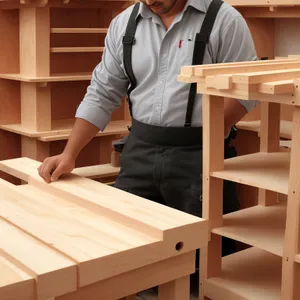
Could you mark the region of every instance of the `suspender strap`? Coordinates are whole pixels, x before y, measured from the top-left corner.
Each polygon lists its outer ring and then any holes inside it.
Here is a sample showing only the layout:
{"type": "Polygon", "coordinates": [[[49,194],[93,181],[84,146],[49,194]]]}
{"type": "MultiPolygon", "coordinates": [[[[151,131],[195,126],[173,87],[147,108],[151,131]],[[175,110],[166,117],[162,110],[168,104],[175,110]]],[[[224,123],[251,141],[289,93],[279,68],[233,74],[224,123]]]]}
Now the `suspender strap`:
{"type": "MultiPolygon", "coordinates": [[[[204,58],[206,46],[208,44],[209,38],[211,33],[218,13],[224,1],[218,0],[213,0],[210,5],[207,12],[203,23],[200,32],[196,34],[194,49],[192,63],[192,65],[202,65],[204,58]]],[[[192,83],[190,87],[188,102],[185,123],[184,127],[190,127],[191,125],[193,110],[197,89],[197,83],[192,83]]]]}
{"type": "Polygon", "coordinates": [[[134,7],[128,22],[125,34],[123,38],[123,59],[125,70],[129,79],[130,83],[130,87],[127,92],[127,99],[131,116],[132,116],[132,104],[130,100],[130,93],[135,89],[136,85],[136,80],[132,67],[132,47],[135,41],[135,34],[137,26],[137,17],[136,19],[139,9],[140,3],[136,3],[134,7]]]}

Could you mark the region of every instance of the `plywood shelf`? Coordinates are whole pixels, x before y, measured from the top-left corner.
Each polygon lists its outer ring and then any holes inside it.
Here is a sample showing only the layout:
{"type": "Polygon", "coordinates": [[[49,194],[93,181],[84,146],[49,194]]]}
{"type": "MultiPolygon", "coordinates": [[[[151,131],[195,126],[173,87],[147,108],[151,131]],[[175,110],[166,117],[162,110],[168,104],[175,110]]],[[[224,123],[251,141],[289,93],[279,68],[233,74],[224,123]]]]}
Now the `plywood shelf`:
{"type": "Polygon", "coordinates": [[[0,79],[5,79],[18,81],[25,82],[31,82],[36,83],[41,82],[39,83],[50,82],[55,82],[76,81],[87,81],[91,80],[92,76],[91,72],[85,72],[81,73],[69,73],[53,74],[50,76],[41,76],[39,77],[27,76],[19,74],[0,74],[0,79]]]}
{"type": "Polygon", "coordinates": [[[221,277],[215,277],[205,280],[204,291],[205,296],[211,299],[218,300],[230,299],[231,300],[239,300],[243,299],[252,300],[256,300],[260,299],[267,300],[280,300],[281,277],[282,259],[279,257],[256,248],[251,248],[223,258],[222,263],[221,277]]]}
{"type": "MultiPolygon", "coordinates": [[[[0,129],[1,129],[15,133],[25,136],[31,137],[46,142],[68,139],[72,129],[75,119],[65,119],[53,121],[52,130],[48,131],[42,131],[38,132],[25,128],[20,124],[0,125],[0,129]]],[[[111,121],[107,126],[104,132],[99,132],[97,136],[103,136],[121,134],[128,134],[128,130],[127,126],[129,126],[130,122],[122,120],[120,121],[111,121]]]]}
{"type": "MultiPolygon", "coordinates": [[[[261,123],[260,120],[256,120],[258,121],[242,121],[238,122],[236,126],[237,126],[238,129],[247,130],[257,132],[259,133],[260,131],[260,127],[261,123]]],[[[292,138],[292,122],[290,121],[281,120],[280,123],[280,136],[281,138],[290,139],[292,138]]]]}
{"type": "Polygon", "coordinates": [[[105,34],[108,32],[108,28],[51,28],[50,32],[54,34],[79,34],[77,33],[84,34],[94,34],[92,33],[101,34],[105,34]]]}
{"type": "Polygon", "coordinates": [[[236,240],[249,245],[254,246],[261,249],[282,257],[283,252],[284,238],[286,215],[286,206],[285,202],[280,204],[268,207],[264,206],[256,206],[225,215],[224,214],[222,227],[216,228],[212,230],[213,233],[236,240]]]}
{"type": "Polygon", "coordinates": [[[286,152],[272,153],[267,153],[259,152],[261,153],[256,153],[237,157],[225,160],[223,171],[217,171],[210,173],[214,177],[219,178],[268,190],[288,195],[288,188],[290,164],[290,153],[286,152]]]}
{"type": "Polygon", "coordinates": [[[98,52],[102,52],[104,51],[104,47],[52,47],[50,50],[51,53],[85,53],[98,52]]]}

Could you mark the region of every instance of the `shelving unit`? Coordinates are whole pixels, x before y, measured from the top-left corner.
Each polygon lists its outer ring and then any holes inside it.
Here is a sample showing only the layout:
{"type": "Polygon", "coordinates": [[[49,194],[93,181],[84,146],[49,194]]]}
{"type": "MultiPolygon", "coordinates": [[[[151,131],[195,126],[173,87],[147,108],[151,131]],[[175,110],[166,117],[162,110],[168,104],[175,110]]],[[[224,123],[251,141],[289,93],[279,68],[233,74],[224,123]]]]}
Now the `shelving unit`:
{"type": "MultiPolygon", "coordinates": [[[[297,283],[300,279],[300,241],[299,237],[300,221],[300,178],[299,174],[300,162],[300,72],[300,68],[296,71],[288,59],[285,64],[279,65],[277,60],[269,60],[265,65],[260,62],[252,62],[246,67],[241,63],[230,63],[217,66],[183,66],[177,80],[184,82],[197,82],[197,92],[203,94],[203,153],[204,157],[203,176],[203,218],[210,220],[211,238],[207,250],[201,251],[200,264],[201,299],[221,300],[225,299],[236,300],[278,299],[283,300],[300,300],[300,289],[297,283]],[[237,95],[244,100],[259,100],[262,110],[260,136],[260,149],[255,153],[224,160],[223,146],[224,140],[224,97],[237,98],[237,95]],[[249,186],[259,188],[258,204],[227,215],[222,215],[223,199],[223,179],[249,186]],[[280,151],[280,114],[281,104],[288,104],[293,111],[291,137],[293,143],[289,152],[280,151]],[[222,236],[247,244],[249,248],[223,258],[221,254],[221,240],[222,236]],[[261,86],[270,85],[285,86],[287,78],[292,81],[294,88],[283,93],[270,94],[261,86]],[[278,195],[287,195],[286,199],[278,195]]],[[[296,65],[300,61],[294,61],[296,65]]]]}
{"type": "MultiPolygon", "coordinates": [[[[83,0],[9,0],[0,2],[0,37],[1,41],[0,56],[0,94],[1,100],[0,123],[0,138],[2,144],[0,148],[0,160],[24,156],[40,161],[49,156],[57,154],[62,151],[71,131],[76,109],[83,98],[91,79],[92,71],[101,60],[101,56],[104,49],[104,41],[111,19],[135,1],[83,0]]],[[[87,167],[110,163],[112,147],[112,141],[128,134],[130,117],[127,104],[124,100],[122,106],[113,113],[111,120],[104,132],[100,132],[97,136],[86,148],[77,161],[76,167],[87,167]]]]}

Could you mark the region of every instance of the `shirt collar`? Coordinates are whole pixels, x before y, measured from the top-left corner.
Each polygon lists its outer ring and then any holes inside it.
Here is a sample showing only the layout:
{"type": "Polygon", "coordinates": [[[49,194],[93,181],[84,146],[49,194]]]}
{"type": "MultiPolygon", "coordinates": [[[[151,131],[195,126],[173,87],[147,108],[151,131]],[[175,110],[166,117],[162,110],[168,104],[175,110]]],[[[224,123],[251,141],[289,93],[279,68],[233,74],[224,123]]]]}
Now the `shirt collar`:
{"type": "MultiPolygon", "coordinates": [[[[201,12],[206,13],[207,11],[206,5],[204,4],[205,0],[188,0],[183,10],[183,12],[186,11],[189,6],[190,6],[201,12]]],[[[140,3],[140,5],[138,15],[139,15],[144,18],[150,18],[154,16],[153,12],[142,3],[140,3]]]]}

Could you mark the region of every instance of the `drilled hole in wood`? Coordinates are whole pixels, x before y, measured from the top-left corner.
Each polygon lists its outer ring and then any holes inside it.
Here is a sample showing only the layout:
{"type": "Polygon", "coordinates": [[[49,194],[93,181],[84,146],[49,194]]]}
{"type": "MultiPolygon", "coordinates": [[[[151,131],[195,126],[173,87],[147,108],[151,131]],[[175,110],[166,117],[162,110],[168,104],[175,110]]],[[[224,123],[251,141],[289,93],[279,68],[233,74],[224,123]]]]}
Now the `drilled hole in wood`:
{"type": "Polygon", "coordinates": [[[178,242],[175,247],[175,248],[177,251],[181,251],[183,248],[184,244],[181,240],[181,242],[178,242]]]}

